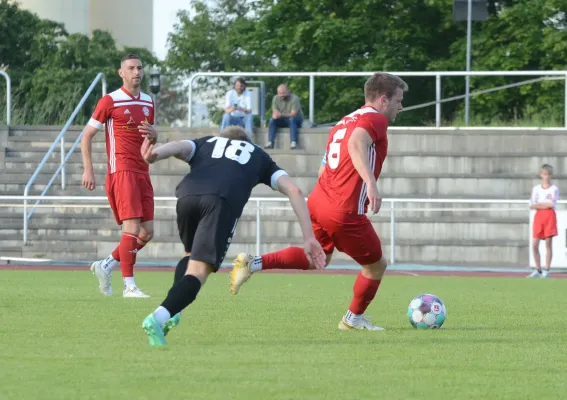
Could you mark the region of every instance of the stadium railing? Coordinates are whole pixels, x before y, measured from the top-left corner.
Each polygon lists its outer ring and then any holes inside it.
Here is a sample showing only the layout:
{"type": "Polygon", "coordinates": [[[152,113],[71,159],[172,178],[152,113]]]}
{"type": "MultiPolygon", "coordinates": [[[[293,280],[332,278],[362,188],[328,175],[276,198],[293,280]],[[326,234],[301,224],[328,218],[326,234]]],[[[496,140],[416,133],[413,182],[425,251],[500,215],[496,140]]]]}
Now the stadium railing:
{"type": "Polygon", "coordinates": [[[76,140],[66,156],[65,153],[65,142],[64,138],[65,134],[91,93],[101,80],[103,97],[106,93],[107,85],[104,73],[100,72],[96,76],[76,107],[64,126],[52,144],[26,185],[24,191],[23,205],[24,241],[25,245],[27,242],[27,232],[28,222],[41,200],[51,187],[57,177],[61,172],[61,185],[64,190],[66,183],[65,174],[65,165],[71,156],[81,139],[84,129],[76,140]],[[29,213],[27,213],[27,204],[29,191],[34,182],[54,151],[58,144],[60,144],[60,165],[51,178],[39,197],[37,195],[37,201],[29,213]]]}
{"type": "Polygon", "coordinates": [[[1,75],[5,78],[6,82],[6,125],[9,126],[11,125],[11,80],[9,75],[4,71],[0,71],[0,75],[1,75]]]}
{"type": "MultiPolygon", "coordinates": [[[[428,207],[412,208],[404,207],[403,212],[414,211],[426,212],[439,211],[479,212],[502,211],[502,208],[490,207],[465,207],[453,208],[445,206],[435,208],[429,205],[434,204],[450,204],[455,205],[459,204],[480,205],[507,205],[512,207],[505,208],[506,211],[525,211],[527,217],[529,200],[499,199],[462,199],[440,198],[385,198],[382,202],[390,207],[385,210],[389,211],[390,223],[390,263],[394,265],[396,257],[395,251],[396,237],[396,207],[401,205],[422,204],[428,204],[428,207]]],[[[34,200],[53,203],[37,205],[35,207],[50,208],[60,207],[87,208],[108,208],[107,198],[103,196],[29,196],[0,196],[0,207],[26,207],[27,201],[34,200]],[[90,204],[84,202],[94,202],[98,204],[90,204]],[[10,201],[17,203],[5,203],[10,201]]],[[[251,197],[246,208],[254,207],[256,216],[256,254],[262,254],[262,237],[261,226],[263,210],[292,210],[291,206],[279,206],[269,205],[278,202],[289,202],[288,198],[274,197],[276,198],[251,197]]],[[[177,198],[173,197],[155,197],[155,203],[161,203],[176,202],[177,198]]],[[[168,205],[156,205],[155,209],[175,209],[175,204],[168,205]]],[[[24,218],[24,245],[27,240],[28,221],[24,218]]],[[[559,200],[558,204],[567,204],[567,200],[559,200]]]]}
{"type": "MultiPolygon", "coordinates": [[[[446,77],[487,76],[535,76],[548,78],[553,76],[559,79],[565,80],[564,117],[564,124],[567,129],[567,71],[473,71],[469,72],[463,71],[423,71],[419,72],[390,72],[393,74],[403,77],[435,77],[436,83],[436,90],[435,101],[412,107],[413,109],[435,105],[436,109],[436,127],[441,127],[441,103],[467,97],[465,95],[447,99],[442,99],[441,78],[446,77]]],[[[192,127],[192,122],[193,110],[192,106],[193,100],[193,83],[197,78],[210,77],[230,77],[234,76],[253,77],[309,77],[309,120],[311,124],[315,124],[315,114],[314,110],[315,94],[315,77],[367,77],[373,74],[373,72],[197,72],[190,76],[189,81],[188,104],[188,126],[192,127]]],[[[488,93],[495,88],[486,90],[484,93],[488,93]]],[[[411,110],[408,106],[405,111],[411,110]]]]}

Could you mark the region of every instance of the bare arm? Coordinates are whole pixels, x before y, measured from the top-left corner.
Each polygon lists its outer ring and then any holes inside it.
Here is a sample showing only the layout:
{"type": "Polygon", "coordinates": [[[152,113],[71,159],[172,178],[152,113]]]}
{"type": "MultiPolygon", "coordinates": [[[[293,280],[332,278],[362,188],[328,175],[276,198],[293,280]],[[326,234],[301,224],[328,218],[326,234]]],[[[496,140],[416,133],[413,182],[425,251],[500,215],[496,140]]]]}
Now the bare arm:
{"type": "Polygon", "coordinates": [[[366,193],[369,203],[369,209],[374,214],[378,213],[381,207],[382,200],[378,192],[375,176],[369,162],[369,149],[373,142],[371,137],[365,129],[358,127],[356,127],[348,142],[348,151],[355,168],[367,186],[367,193],[366,193]]]}
{"type": "Polygon", "coordinates": [[[279,192],[287,196],[290,200],[291,205],[296,215],[297,215],[302,232],[304,241],[315,237],[312,229],[311,220],[305,199],[305,198],[300,188],[293,182],[289,176],[285,175],[278,178],[277,183],[277,187],[279,192]]]}
{"type": "Polygon", "coordinates": [[[327,160],[327,151],[326,151],[321,161],[318,172],[318,178],[320,178],[324,171],[326,166],[327,160]]]}
{"type": "Polygon", "coordinates": [[[375,178],[369,162],[369,149],[372,144],[372,139],[366,130],[362,128],[355,128],[348,142],[348,150],[354,166],[364,182],[366,183],[368,187],[376,187],[376,180],[375,178]]]}
{"type": "Polygon", "coordinates": [[[226,93],[225,98],[225,104],[224,111],[227,113],[232,113],[235,109],[235,107],[233,107],[233,104],[230,104],[231,96],[230,97],[231,92],[230,91],[226,93]]]}
{"type": "Polygon", "coordinates": [[[184,161],[188,161],[194,153],[195,147],[194,143],[191,141],[176,141],[165,144],[158,147],[154,147],[146,137],[142,145],[141,150],[143,158],[150,164],[154,163],[161,160],[166,159],[172,156],[184,161]]]}
{"type": "Polygon", "coordinates": [[[290,118],[294,118],[297,114],[297,110],[293,110],[289,113],[285,114],[280,114],[283,116],[281,117],[290,118]]]}
{"type": "MultiPolygon", "coordinates": [[[[530,197],[530,209],[537,210],[550,209],[554,208],[554,202],[537,202],[537,193],[536,188],[534,188],[530,197]]],[[[558,190],[554,197],[558,198],[559,196],[558,190]]]]}
{"type": "Polygon", "coordinates": [[[309,263],[317,269],[324,269],[326,265],[326,256],[321,246],[316,239],[312,228],[310,215],[307,206],[303,193],[292,181],[286,174],[277,178],[277,187],[280,192],[288,197],[295,213],[299,221],[303,236],[304,242],[304,251],[309,263]]]}
{"type": "Polygon", "coordinates": [[[91,191],[96,188],[96,184],[93,166],[92,161],[92,142],[95,136],[98,132],[98,129],[88,124],[83,134],[81,141],[81,150],[83,162],[83,167],[84,171],[83,175],[82,184],[84,187],[91,191]]]}
{"type": "Polygon", "coordinates": [[[83,163],[84,170],[87,171],[87,170],[91,171],[93,170],[92,161],[92,142],[95,136],[99,130],[91,125],[87,125],[84,132],[83,136],[81,140],[81,148],[83,163]]]}
{"type": "Polygon", "coordinates": [[[295,118],[297,115],[300,108],[299,98],[294,97],[293,102],[292,109],[290,113],[281,115],[287,118],[295,118]]]}
{"type": "Polygon", "coordinates": [[[540,203],[533,204],[529,207],[532,209],[539,210],[546,209],[550,209],[554,207],[553,203],[547,202],[544,202],[540,203]]]}

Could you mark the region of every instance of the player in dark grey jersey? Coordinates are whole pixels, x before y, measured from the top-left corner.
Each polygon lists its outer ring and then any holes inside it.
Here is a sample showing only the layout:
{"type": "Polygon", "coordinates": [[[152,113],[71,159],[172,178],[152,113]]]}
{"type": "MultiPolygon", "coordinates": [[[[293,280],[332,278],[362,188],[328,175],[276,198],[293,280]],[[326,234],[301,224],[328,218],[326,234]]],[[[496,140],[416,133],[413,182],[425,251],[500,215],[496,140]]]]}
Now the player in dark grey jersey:
{"type": "Polygon", "coordinates": [[[314,235],[309,214],[303,193],[292,181],[284,170],[279,167],[263,149],[251,143],[241,127],[229,127],[219,136],[210,136],[192,140],[171,142],[155,148],[146,138],[141,149],[144,159],[150,164],[173,156],[188,163],[192,169],[182,180],[176,190],[177,202],[177,221],[181,240],[185,247],[186,256],[177,265],[174,283],[163,303],[143,321],[142,325],[152,345],[158,346],[166,345],[165,336],[179,321],[181,311],[194,301],[200,289],[210,274],[218,270],[226,254],[238,221],[254,187],[262,182],[287,196],[300,224],[303,235],[305,254],[317,268],[325,268],[325,255],[314,235]]]}

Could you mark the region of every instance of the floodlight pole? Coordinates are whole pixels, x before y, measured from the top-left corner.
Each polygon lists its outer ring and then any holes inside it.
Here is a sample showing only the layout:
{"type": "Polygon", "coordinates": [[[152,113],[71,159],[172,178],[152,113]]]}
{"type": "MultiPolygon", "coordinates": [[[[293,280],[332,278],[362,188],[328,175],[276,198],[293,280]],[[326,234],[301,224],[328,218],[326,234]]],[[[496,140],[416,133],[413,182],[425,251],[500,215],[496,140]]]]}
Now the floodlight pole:
{"type": "MultiPolygon", "coordinates": [[[[466,73],[470,72],[471,66],[471,50],[472,28],[472,0],[468,0],[467,9],[467,33],[466,56],[466,73]]],[[[470,75],[466,75],[465,101],[465,125],[469,125],[470,99],[470,75]]]]}

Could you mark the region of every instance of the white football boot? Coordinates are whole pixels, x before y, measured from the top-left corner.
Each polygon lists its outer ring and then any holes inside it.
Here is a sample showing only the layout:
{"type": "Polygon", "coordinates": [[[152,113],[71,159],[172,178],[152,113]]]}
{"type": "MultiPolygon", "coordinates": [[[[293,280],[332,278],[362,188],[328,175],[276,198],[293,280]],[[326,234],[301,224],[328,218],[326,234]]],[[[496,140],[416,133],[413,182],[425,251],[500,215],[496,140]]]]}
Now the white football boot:
{"type": "Polygon", "coordinates": [[[542,276],[542,275],[538,270],[534,270],[531,274],[526,277],[529,278],[541,278],[542,276]]]}
{"type": "Polygon", "coordinates": [[[128,286],[130,287],[125,286],[123,292],[123,297],[126,298],[148,298],[152,297],[144,293],[138,288],[135,286],[128,286]]]}
{"type": "Polygon", "coordinates": [[[112,271],[106,271],[103,267],[104,260],[99,260],[101,261],[96,261],[91,265],[90,269],[99,281],[99,288],[101,293],[106,296],[112,296],[113,292],[111,284],[112,271]]]}
{"type": "Polygon", "coordinates": [[[385,329],[381,327],[377,326],[373,324],[364,316],[360,316],[353,321],[347,321],[345,317],[342,318],[338,325],[339,330],[359,330],[380,331],[384,331],[385,329]]]}
{"type": "Polygon", "coordinates": [[[541,274],[541,278],[544,279],[550,278],[549,277],[549,270],[547,270],[543,269],[541,274]]]}

